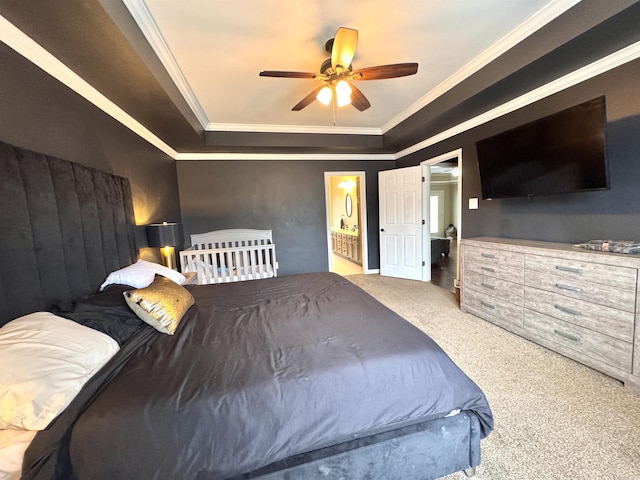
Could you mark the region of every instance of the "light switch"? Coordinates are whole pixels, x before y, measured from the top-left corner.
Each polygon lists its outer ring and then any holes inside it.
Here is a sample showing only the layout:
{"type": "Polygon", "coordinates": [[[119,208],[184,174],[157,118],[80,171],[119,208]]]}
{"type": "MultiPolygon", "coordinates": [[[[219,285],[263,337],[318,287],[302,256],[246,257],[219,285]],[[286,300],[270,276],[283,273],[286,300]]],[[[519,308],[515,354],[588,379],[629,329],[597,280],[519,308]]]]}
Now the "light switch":
{"type": "Polygon", "coordinates": [[[478,209],[478,198],[469,198],[469,209],[478,209]]]}

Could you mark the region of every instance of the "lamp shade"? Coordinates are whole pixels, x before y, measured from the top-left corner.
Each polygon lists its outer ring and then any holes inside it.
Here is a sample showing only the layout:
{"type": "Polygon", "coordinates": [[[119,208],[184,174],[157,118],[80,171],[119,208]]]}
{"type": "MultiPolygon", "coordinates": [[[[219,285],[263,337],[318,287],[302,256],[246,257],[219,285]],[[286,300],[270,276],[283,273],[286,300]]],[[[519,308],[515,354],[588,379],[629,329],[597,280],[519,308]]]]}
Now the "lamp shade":
{"type": "Polygon", "coordinates": [[[318,101],[325,105],[329,105],[332,99],[333,94],[332,91],[328,86],[324,86],[318,93],[316,97],[318,101]]]}
{"type": "Polygon", "coordinates": [[[148,243],[149,247],[164,247],[171,246],[169,247],[181,246],[183,243],[183,238],[182,225],[179,223],[173,223],[166,222],[159,224],[151,224],[146,226],[148,243]]]}

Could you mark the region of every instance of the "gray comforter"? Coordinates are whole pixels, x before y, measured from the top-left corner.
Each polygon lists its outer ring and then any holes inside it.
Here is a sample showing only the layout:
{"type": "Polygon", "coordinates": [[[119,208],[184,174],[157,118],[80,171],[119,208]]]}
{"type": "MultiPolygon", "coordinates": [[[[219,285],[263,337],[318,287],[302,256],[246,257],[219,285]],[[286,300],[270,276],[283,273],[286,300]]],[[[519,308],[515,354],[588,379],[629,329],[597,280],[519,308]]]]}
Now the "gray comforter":
{"type": "Polygon", "coordinates": [[[227,478],[246,473],[285,458],[430,417],[443,416],[456,409],[472,411],[478,416],[485,436],[493,427],[492,413],[482,392],[429,337],[351,283],[335,274],[320,273],[287,276],[250,282],[189,287],[197,302],[186,315],[174,337],[142,329],[126,342],[112,364],[117,373],[102,372],[104,385],[92,384],[52,426],[51,431],[38,434],[25,459],[25,478],[83,478],[100,479],[131,478],[227,478]]]}

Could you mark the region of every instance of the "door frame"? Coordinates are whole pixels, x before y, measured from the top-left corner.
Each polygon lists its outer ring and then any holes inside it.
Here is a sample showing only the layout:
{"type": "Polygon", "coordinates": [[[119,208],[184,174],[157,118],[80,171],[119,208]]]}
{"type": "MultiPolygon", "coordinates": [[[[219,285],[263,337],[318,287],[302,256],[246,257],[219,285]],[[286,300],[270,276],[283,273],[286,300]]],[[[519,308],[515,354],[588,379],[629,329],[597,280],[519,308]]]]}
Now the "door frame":
{"type": "Polygon", "coordinates": [[[374,271],[370,271],[368,267],[368,243],[367,220],[366,183],[366,176],[364,171],[334,171],[330,172],[324,172],[325,190],[325,206],[327,237],[328,271],[333,271],[332,243],[331,230],[330,197],[331,197],[330,186],[330,177],[354,176],[359,178],[358,203],[360,210],[360,225],[358,225],[361,241],[362,268],[364,273],[375,273],[379,270],[374,271]]]}
{"type": "MultiPolygon", "coordinates": [[[[458,166],[458,189],[457,216],[459,220],[459,224],[457,227],[457,244],[459,247],[461,238],[462,226],[462,170],[462,161],[463,157],[461,148],[427,159],[419,164],[425,167],[425,180],[423,183],[423,216],[427,219],[423,236],[423,241],[425,257],[430,259],[430,247],[431,237],[429,223],[429,214],[430,170],[428,167],[446,160],[457,158],[458,166]]],[[[456,255],[456,282],[459,282],[460,274],[460,255],[456,255]]],[[[429,260],[429,264],[424,266],[423,278],[430,278],[431,266],[429,260]]]]}

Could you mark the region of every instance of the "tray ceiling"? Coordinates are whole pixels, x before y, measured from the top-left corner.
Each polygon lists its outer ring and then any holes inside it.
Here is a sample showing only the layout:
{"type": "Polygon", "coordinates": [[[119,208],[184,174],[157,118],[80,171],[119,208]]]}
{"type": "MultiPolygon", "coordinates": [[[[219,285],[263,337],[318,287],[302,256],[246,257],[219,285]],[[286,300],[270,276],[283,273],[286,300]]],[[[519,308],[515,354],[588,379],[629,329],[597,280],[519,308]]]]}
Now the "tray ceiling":
{"type": "Polygon", "coordinates": [[[308,0],[301,2],[274,0],[192,0],[188,2],[175,2],[164,0],[123,0],[203,126],[210,130],[293,132],[326,132],[328,127],[343,133],[378,134],[387,130],[423,106],[429,95],[445,83],[459,81],[485,62],[491,61],[506,48],[539,28],[576,2],[541,0],[484,0],[480,2],[427,0],[370,1],[308,0]],[[302,111],[294,112],[290,109],[319,84],[317,80],[259,77],[257,73],[264,69],[319,72],[321,64],[328,56],[323,46],[342,25],[359,31],[359,39],[353,68],[404,62],[419,62],[418,74],[409,77],[358,82],[357,86],[365,93],[373,107],[361,113],[351,106],[333,109],[316,101],[302,111]]]}

